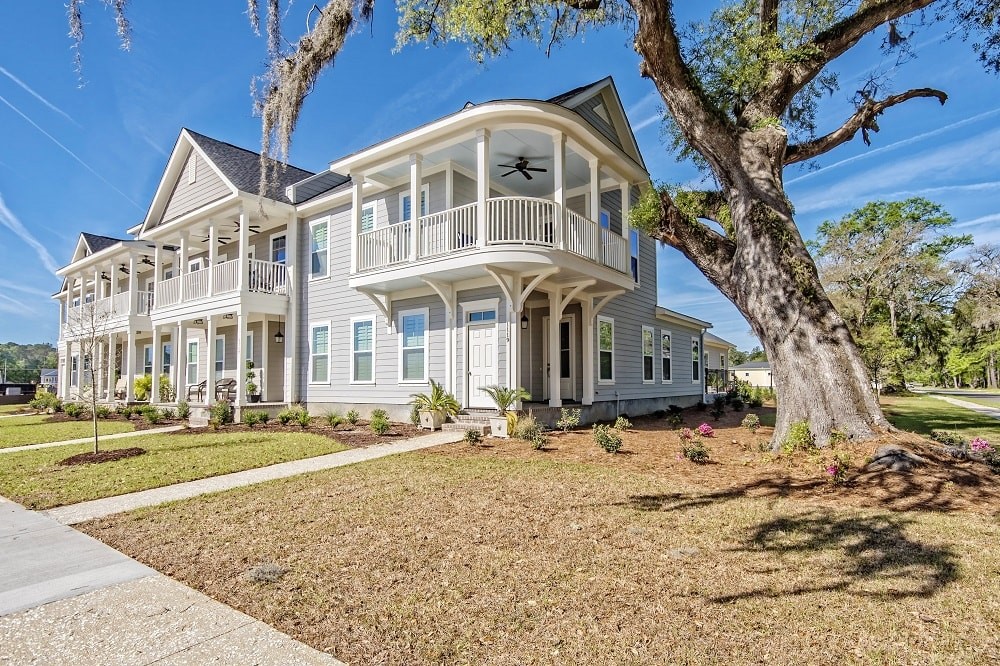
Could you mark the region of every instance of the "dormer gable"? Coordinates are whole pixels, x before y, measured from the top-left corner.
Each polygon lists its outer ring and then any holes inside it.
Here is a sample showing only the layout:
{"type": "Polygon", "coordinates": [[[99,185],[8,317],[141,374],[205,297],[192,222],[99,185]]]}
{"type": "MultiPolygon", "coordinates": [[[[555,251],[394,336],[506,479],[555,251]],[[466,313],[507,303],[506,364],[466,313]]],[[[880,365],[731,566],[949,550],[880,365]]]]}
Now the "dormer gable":
{"type": "Polygon", "coordinates": [[[598,81],[566,92],[547,100],[575,112],[584,118],[599,132],[645,168],[639,149],[613,80],[610,76],[598,81]]]}

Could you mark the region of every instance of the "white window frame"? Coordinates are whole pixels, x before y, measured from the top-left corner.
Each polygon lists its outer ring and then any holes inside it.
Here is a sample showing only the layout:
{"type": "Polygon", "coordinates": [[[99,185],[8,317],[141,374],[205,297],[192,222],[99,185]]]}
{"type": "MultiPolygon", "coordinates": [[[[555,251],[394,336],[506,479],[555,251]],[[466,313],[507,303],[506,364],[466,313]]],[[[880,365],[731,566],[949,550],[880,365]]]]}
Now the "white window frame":
{"type": "Polygon", "coordinates": [[[80,373],[79,354],[72,354],[70,358],[70,385],[78,387],[80,386],[80,373]]]}
{"type": "Polygon", "coordinates": [[[309,222],[308,253],[309,279],[311,281],[326,279],[330,276],[330,235],[331,219],[329,216],[309,222]],[[325,250],[326,256],[326,271],[322,274],[314,274],[312,270],[312,258],[313,254],[312,245],[312,241],[314,237],[314,227],[324,224],[326,225],[326,246],[325,250]]]}
{"type": "Polygon", "coordinates": [[[672,332],[666,329],[661,329],[660,334],[661,383],[666,384],[673,384],[674,369],[672,361],[672,349],[673,347],[672,332]],[[663,372],[663,360],[667,360],[669,362],[670,372],[668,378],[663,372]],[[669,351],[664,355],[662,343],[664,335],[668,339],[669,351]]]}
{"type": "Polygon", "coordinates": [[[640,264],[641,244],[642,237],[636,229],[630,228],[627,240],[629,259],[629,272],[631,275],[631,264],[632,256],[631,247],[632,249],[631,240],[632,234],[636,234],[636,254],[635,252],[636,268],[634,278],[635,285],[640,286],[641,284],[641,268],[640,264]]]}
{"type": "Polygon", "coordinates": [[[694,336],[691,341],[691,349],[692,355],[691,359],[692,367],[692,384],[700,384],[702,380],[702,367],[703,362],[702,358],[701,343],[699,339],[694,336]],[[696,370],[695,365],[696,363],[698,367],[696,370]]]}
{"type": "Polygon", "coordinates": [[[289,247],[288,248],[287,230],[279,232],[270,235],[268,239],[268,260],[273,263],[280,263],[287,266],[289,247]],[[276,261],[274,257],[274,241],[280,238],[285,238],[285,259],[281,262],[276,261]]]}
{"type": "Polygon", "coordinates": [[[428,384],[430,356],[430,330],[429,307],[401,310],[398,314],[398,322],[397,327],[399,340],[398,351],[398,384],[428,384]],[[423,337],[424,367],[423,377],[419,379],[404,379],[404,366],[403,359],[405,350],[418,348],[416,347],[404,347],[405,332],[403,325],[404,318],[421,314],[424,319],[424,333],[423,337]]]}
{"type": "Polygon", "coordinates": [[[331,385],[331,371],[332,321],[318,321],[316,322],[311,322],[309,326],[308,353],[309,364],[308,368],[309,384],[314,385],[331,385]],[[327,378],[326,381],[317,381],[314,376],[313,370],[315,365],[314,358],[317,355],[314,350],[314,331],[320,328],[326,328],[327,332],[326,371],[327,378]]]}
{"type": "Polygon", "coordinates": [[[374,315],[351,318],[349,335],[350,339],[350,352],[349,383],[357,385],[374,385],[376,382],[376,363],[377,333],[376,318],[374,315]],[[364,322],[369,322],[371,326],[371,349],[366,351],[362,350],[360,351],[356,348],[355,325],[364,322]],[[360,353],[366,353],[371,354],[371,380],[360,380],[356,379],[355,372],[356,365],[355,361],[356,357],[360,353]]]}
{"type": "Polygon", "coordinates": [[[215,356],[214,361],[215,367],[212,368],[214,380],[212,381],[217,381],[225,377],[225,364],[226,342],[226,337],[223,333],[215,336],[214,342],[215,356]],[[219,344],[220,340],[222,344],[222,354],[219,353],[219,344]]]}
{"type": "Polygon", "coordinates": [[[361,211],[361,218],[358,222],[359,226],[359,231],[362,233],[376,229],[377,211],[377,202],[373,201],[371,202],[362,204],[361,211]],[[365,230],[363,227],[363,221],[366,210],[371,210],[372,222],[371,229],[365,230]]]}
{"type": "Polygon", "coordinates": [[[161,357],[161,371],[168,376],[171,376],[171,371],[173,367],[174,359],[173,345],[172,342],[162,342],[160,351],[161,357]],[[167,351],[169,348],[169,362],[167,359],[167,351]]]}
{"type": "Polygon", "coordinates": [[[199,257],[194,259],[190,259],[188,262],[188,272],[195,272],[200,270],[204,267],[203,258],[199,257]]]}
{"type": "Polygon", "coordinates": [[[196,338],[188,338],[185,347],[185,382],[187,386],[195,385],[199,383],[200,341],[196,338]],[[195,362],[190,360],[192,343],[196,351],[195,352],[195,362]],[[191,379],[191,368],[193,364],[195,371],[195,376],[193,382],[191,379]]]}
{"type": "Polygon", "coordinates": [[[645,325],[641,327],[640,344],[640,349],[642,360],[642,376],[644,384],[655,384],[655,356],[656,343],[655,332],[653,327],[645,325]],[[651,376],[647,379],[645,375],[645,359],[647,355],[644,348],[645,341],[645,337],[648,332],[650,343],[650,352],[648,356],[650,359],[651,376]]]}
{"type": "Polygon", "coordinates": [[[153,348],[152,344],[144,344],[142,347],[142,361],[143,375],[148,375],[152,376],[153,372],[154,364],[153,348]],[[149,358],[149,372],[146,372],[146,359],[149,358]]]}
{"type": "Polygon", "coordinates": [[[615,383],[615,327],[613,318],[599,315],[597,318],[598,324],[597,328],[598,358],[597,369],[598,385],[611,385],[615,383]],[[601,350],[601,338],[600,331],[602,323],[610,323],[612,332],[610,353],[611,355],[611,378],[607,379],[601,378],[601,368],[600,357],[601,353],[608,350],[601,350]]]}
{"type": "MultiPolygon", "coordinates": [[[[422,214],[418,211],[416,215],[417,219],[430,213],[430,205],[429,184],[426,183],[421,186],[421,194],[423,199],[426,204],[426,209],[422,214]]],[[[406,190],[399,193],[399,223],[410,221],[406,218],[404,218],[404,199],[410,196],[409,187],[406,190]]]]}

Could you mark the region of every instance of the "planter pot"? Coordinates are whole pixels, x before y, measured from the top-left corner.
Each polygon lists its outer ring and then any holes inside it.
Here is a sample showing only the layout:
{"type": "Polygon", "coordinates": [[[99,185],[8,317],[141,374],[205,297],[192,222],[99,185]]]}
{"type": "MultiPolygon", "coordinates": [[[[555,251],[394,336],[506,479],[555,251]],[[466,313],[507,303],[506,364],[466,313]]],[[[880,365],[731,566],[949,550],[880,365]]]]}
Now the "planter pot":
{"type": "Polygon", "coordinates": [[[419,411],[421,428],[435,430],[440,429],[445,420],[445,412],[438,410],[431,411],[419,411]]]}
{"type": "Polygon", "coordinates": [[[248,395],[247,398],[249,403],[259,403],[261,399],[261,398],[260,394],[256,394],[252,395],[248,395]]]}
{"type": "Polygon", "coordinates": [[[497,415],[488,417],[491,429],[491,434],[496,437],[507,438],[508,436],[507,427],[508,421],[506,415],[501,416],[497,415]]]}

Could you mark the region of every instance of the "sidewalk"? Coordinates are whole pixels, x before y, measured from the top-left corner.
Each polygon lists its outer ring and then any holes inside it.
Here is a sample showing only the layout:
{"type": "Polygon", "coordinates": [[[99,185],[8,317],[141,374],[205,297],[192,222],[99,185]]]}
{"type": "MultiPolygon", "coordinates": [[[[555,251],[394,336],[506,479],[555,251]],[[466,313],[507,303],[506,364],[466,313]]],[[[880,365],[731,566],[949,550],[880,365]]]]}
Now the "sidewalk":
{"type": "Polygon", "coordinates": [[[357,463],[461,440],[464,434],[459,431],[442,431],[397,442],[375,445],[218,476],[55,508],[43,513],[62,525],[71,525],[117,513],[263,482],[357,463]]]}
{"type": "MultiPolygon", "coordinates": [[[[11,453],[22,451],[40,449],[70,445],[81,444],[89,444],[93,442],[93,436],[87,437],[53,442],[24,445],[0,449],[0,454],[11,453]]],[[[177,425],[175,426],[166,426],[159,428],[148,429],[105,435],[99,435],[98,439],[100,443],[117,439],[173,432],[184,429],[184,425],[177,425]]]]}
{"type": "Polygon", "coordinates": [[[929,393],[929,396],[949,403],[960,407],[974,411],[986,416],[1000,420],[1000,409],[990,407],[970,402],[944,395],[929,393]]]}
{"type": "Polygon", "coordinates": [[[83,534],[0,497],[0,629],[0,664],[119,664],[124,665],[221,663],[342,666],[341,662],[299,642],[265,624],[170,579],[83,534]]]}

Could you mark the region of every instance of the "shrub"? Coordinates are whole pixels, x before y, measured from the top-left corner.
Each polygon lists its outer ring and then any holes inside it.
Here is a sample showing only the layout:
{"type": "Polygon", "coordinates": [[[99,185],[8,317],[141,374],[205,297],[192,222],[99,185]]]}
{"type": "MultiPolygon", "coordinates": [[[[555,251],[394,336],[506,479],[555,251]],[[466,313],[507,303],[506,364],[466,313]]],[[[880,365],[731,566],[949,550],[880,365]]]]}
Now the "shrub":
{"type": "Polygon", "coordinates": [[[835,428],[831,430],[830,437],[830,444],[833,445],[843,444],[848,441],[848,437],[846,433],[839,429],[835,428]]]}
{"type": "Polygon", "coordinates": [[[975,453],[986,453],[993,448],[985,438],[977,437],[970,441],[969,446],[970,450],[975,453]]]}
{"type": "Polygon", "coordinates": [[[594,424],[593,429],[593,438],[598,445],[608,453],[616,453],[622,448],[622,439],[618,431],[611,426],[594,424]]]}
{"type": "Polygon", "coordinates": [[[547,438],[543,432],[539,431],[532,435],[530,442],[532,449],[537,450],[543,449],[547,442],[547,438]]]}
{"type": "Polygon", "coordinates": [[[111,410],[108,406],[104,405],[97,405],[95,410],[96,416],[100,419],[108,419],[111,415],[111,410]]]}
{"type": "Polygon", "coordinates": [[[190,409],[189,404],[185,401],[180,401],[177,405],[177,417],[185,420],[190,417],[190,409]]]}
{"type": "Polygon", "coordinates": [[[582,412],[582,409],[562,408],[560,414],[560,419],[557,421],[556,426],[565,432],[579,426],[582,412]]]}
{"type": "Polygon", "coordinates": [[[531,441],[534,437],[542,432],[542,427],[532,415],[529,415],[518,418],[509,431],[509,435],[514,438],[527,441],[531,441]]]}
{"type": "Polygon", "coordinates": [[[210,419],[214,419],[219,426],[232,423],[234,417],[232,405],[228,400],[220,400],[211,406],[210,411],[210,419]]]}
{"type": "Polygon", "coordinates": [[[831,459],[824,466],[825,471],[829,478],[829,481],[835,485],[841,485],[846,483],[851,464],[851,456],[846,452],[836,452],[831,459]]]}
{"type": "Polygon", "coordinates": [[[726,396],[718,395],[714,397],[712,405],[711,413],[714,419],[718,421],[725,412],[725,406],[727,402],[726,396]]]}
{"type": "Polygon", "coordinates": [[[991,447],[991,449],[983,454],[983,461],[993,473],[1000,474],[1000,452],[997,448],[991,447]]]}
{"type": "Polygon", "coordinates": [[[143,375],[134,379],[133,388],[134,396],[136,400],[143,401],[148,400],[152,389],[152,377],[149,375],[143,375]]]}
{"type": "Polygon", "coordinates": [[[296,420],[297,415],[301,408],[299,407],[291,407],[282,410],[277,416],[277,418],[280,424],[286,426],[296,420]]]}
{"type": "Polygon", "coordinates": [[[481,443],[482,439],[482,435],[480,431],[475,429],[466,430],[463,436],[463,440],[471,446],[475,446],[481,443]]]}
{"type": "Polygon", "coordinates": [[[242,418],[242,422],[250,428],[252,429],[256,425],[265,423],[269,420],[269,416],[267,412],[263,410],[257,410],[249,409],[243,411],[242,418]]]}
{"type": "Polygon", "coordinates": [[[37,395],[29,402],[29,406],[33,409],[44,411],[52,410],[54,412],[62,411],[63,407],[62,401],[54,393],[43,392],[35,394],[37,395]]]}
{"type": "Polygon", "coordinates": [[[764,397],[763,396],[763,390],[759,387],[755,387],[752,391],[750,397],[748,401],[751,408],[758,409],[763,406],[764,397]]]}
{"type": "Polygon", "coordinates": [[[173,402],[176,396],[175,390],[167,374],[160,374],[158,386],[159,396],[160,402],[173,402]]]}
{"type": "Polygon", "coordinates": [[[173,408],[165,407],[160,410],[165,419],[174,419],[176,416],[176,412],[173,408]]]}
{"type": "Polygon", "coordinates": [[[704,412],[707,408],[707,404],[702,401],[700,401],[695,405],[695,409],[700,412],[704,412]]]}
{"type": "Polygon", "coordinates": [[[625,415],[617,417],[613,427],[616,431],[623,432],[632,428],[632,424],[625,415]]]}
{"type": "Polygon", "coordinates": [[[334,410],[326,413],[324,418],[328,426],[335,427],[339,425],[343,422],[343,418],[341,416],[338,411],[334,410]]]}
{"type": "Polygon", "coordinates": [[[70,418],[79,419],[85,415],[86,411],[84,405],[77,403],[66,403],[64,406],[64,411],[70,418]]]}
{"type": "Polygon", "coordinates": [[[164,419],[162,412],[158,409],[151,406],[143,410],[142,414],[144,419],[148,424],[153,425],[159,424],[164,419]]]}
{"type": "Polygon", "coordinates": [[[948,431],[933,430],[930,434],[930,438],[940,443],[950,446],[955,446],[964,448],[965,444],[965,439],[956,433],[948,431]]]}
{"type": "Polygon", "coordinates": [[[669,413],[666,418],[667,423],[669,427],[676,429],[681,425],[683,421],[682,416],[678,413],[669,413]]]}
{"type": "Polygon", "coordinates": [[[732,411],[742,411],[744,408],[744,401],[740,397],[736,397],[732,399],[731,404],[732,411]]]}
{"type": "Polygon", "coordinates": [[[381,436],[389,432],[391,426],[386,412],[380,408],[373,411],[369,421],[369,429],[375,434],[381,436]]]}
{"type": "Polygon", "coordinates": [[[809,450],[815,448],[815,438],[810,429],[808,421],[802,420],[791,425],[787,436],[781,446],[782,450],[786,453],[792,453],[798,450],[809,450]]]}
{"type": "Polygon", "coordinates": [[[703,423],[698,426],[696,430],[698,434],[704,437],[714,437],[714,430],[708,423],[703,423]]]}
{"type": "Polygon", "coordinates": [[[690,461],[698,464],[702,464],[708,461],[710,457],[710,453],[708,449],[700,438],[696,438],[689,441],[683,445],[682,450],[683,456],[690,461]]]}
{"type": "Polygon", "coordinates": [[[409,420],[412,425],[416,426],[420,426],[421,422],[420,415],[420,411],[417,405],[415,403],[411,409],[409,416],[409,420]]]}
{"type": "MultiPolygon", "coordinates": [[[[416,411],[438,411],[442,412],[447,416],[452,416],[461,411],[461,405],[454,395],[445,390],[441,384],[432,379],[430,382],[431,389],[429,393],[411,394],[412,403],[416,411]]],[[[419,425],[419,415],[416,420],[413,425],[419,425]]]]}
{"type": "Polygon", "coordinates": [[[348,423],[352,425],[356,425],[360,418],[359,412],[355,409],[351,409],[346,413],[345,417],[348,423]]]}
{"type": "Polygon", "coordinates": [[[303,408],[299,408],[295,416],[295,422],[303,429],[307,428],[310,424],[312,418],[307,409],[303,408]]]}
{"type": "Polygon", "coordinates": [[[741,422],[741,426],[752,433],[755,433],[762,426],[758,415],[753,413],[748,413],[741,422]]]}
{"type": "Polygon", "coordinates": [[[672,404],[667,406],[667,411],[671,414],[675,414],[680,415],[683,410],[680,406],[672,404]]]}

